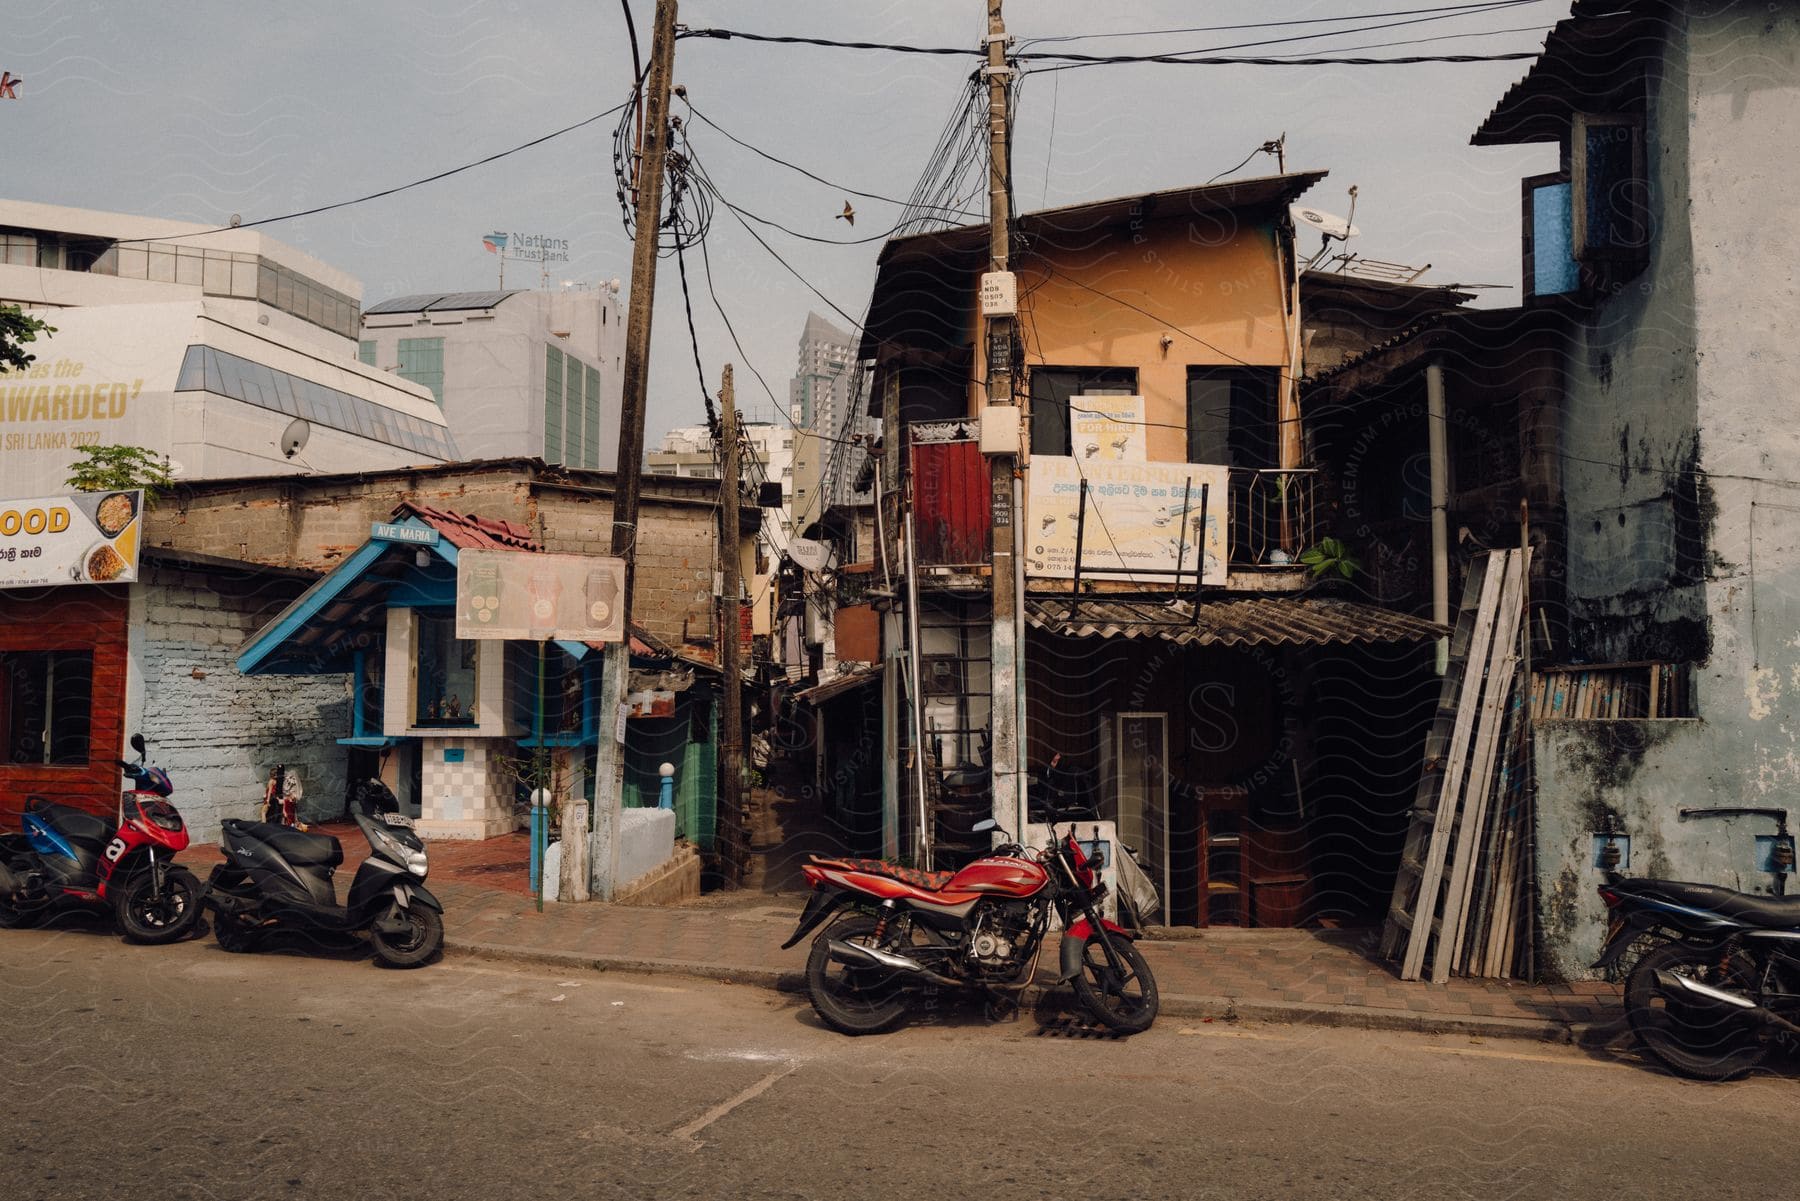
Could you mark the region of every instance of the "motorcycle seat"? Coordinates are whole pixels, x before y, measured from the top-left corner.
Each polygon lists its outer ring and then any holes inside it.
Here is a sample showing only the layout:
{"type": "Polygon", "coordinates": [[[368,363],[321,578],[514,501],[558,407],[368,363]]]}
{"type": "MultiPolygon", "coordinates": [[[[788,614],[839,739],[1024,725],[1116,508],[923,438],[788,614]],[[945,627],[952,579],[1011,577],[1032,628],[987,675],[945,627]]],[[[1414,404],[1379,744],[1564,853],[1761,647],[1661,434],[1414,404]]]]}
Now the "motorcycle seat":
{"type": "Polygon", "coordinates": [[[277,824],[258,822],[239,822],[238,827],[243,833],[268,845],[295,867],[336,867],[343,863],[342,845],[335,836],[310,834],[277,824]]]}
{"type": "Polygon", "coordinates": [[[1643,896],[1717,914],[1724,918],[1763,928],[1781,928],[1800,927],[1800,897],[1778,897],[1754,895],[1712,885],[1674,881],[1644,882],[1643,896]]]}
{"type": "Polygon", "coordinates": [[[890,863],[881,860],[861,858],[826,858],[811,856],[812,862],[828,867],[889,877],[911,886],[929,891],[941,891],[956,874],[948,871],[924,871],[890,863]]]}
{"type": "Polygon", "coordinates": [[[42,799],[34,799],[27,809],[72,844],[94,848],[102,846],[109,840],[113,832],[113,826],[106,818],[63,804],[42,799]]]}

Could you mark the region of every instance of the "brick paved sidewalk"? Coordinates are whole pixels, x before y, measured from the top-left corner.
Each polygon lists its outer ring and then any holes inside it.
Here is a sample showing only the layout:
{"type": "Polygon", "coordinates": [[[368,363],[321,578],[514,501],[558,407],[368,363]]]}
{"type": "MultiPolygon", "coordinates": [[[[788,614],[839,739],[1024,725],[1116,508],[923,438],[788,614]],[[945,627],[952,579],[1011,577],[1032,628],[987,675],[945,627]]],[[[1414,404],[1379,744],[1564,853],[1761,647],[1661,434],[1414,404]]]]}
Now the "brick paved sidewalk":
{"type": "MultiPolygon", "coordinates": [[[[1296,1022],[1568,1041],[1580,1026],[1613,1022],[1619,1018],[1618,987],[1604,984],[1534,985],[1457,978],[1443,985],[1400,981],[1390,967],[1375,960],[1375,932],[1334,930],[1243,930],[1223,928],[1140,944],[1154,970],[1167,1016],[1296,1022]]],[[[528,839],[519,835],[483,842],[433,841],[429,887],[445,903],[449,952],[522,958],[569,967],[675,972],[794,990],[801,989],[807,943],[782,951],[803,906],[803,893],[751,891],[715,894],[688,905],[664,908],[550,904],[539,914],[527,888],[528,839]]],[[[338,836],[346,852],[339,885],[342,890],[369,848],[355,825],[333,824],[313,829],[338,836]]],[[[216,846],[194,846],[183,860],[203,877],[219,859],[216,846]]]]}

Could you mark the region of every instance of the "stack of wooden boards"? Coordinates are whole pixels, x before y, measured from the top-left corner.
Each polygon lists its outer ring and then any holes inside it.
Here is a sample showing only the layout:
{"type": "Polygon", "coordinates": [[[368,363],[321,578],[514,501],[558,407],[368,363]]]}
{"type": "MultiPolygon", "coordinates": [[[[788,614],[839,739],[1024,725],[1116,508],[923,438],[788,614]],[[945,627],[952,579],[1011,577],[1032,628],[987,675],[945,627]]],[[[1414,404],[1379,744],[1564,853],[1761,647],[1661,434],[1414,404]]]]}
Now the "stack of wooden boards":
{"type": "Polygon", "coordinates": [[[1473,559],[1458,610],[1439,702],[1425,748],[1425,761],[1383,934],[1382,954],[1400,961],[1402,979],[1423,979],[1429,962],[1430,980],[1442,983],[1452,974],[1503,976],[1515,974],[1530,957],[1532,908],[1528,901],[1532,828],[1526,784],[1527,716],[1521,703],[1520,626],[1526,605],[1529,550],[1496,550],[1473,559]]]}

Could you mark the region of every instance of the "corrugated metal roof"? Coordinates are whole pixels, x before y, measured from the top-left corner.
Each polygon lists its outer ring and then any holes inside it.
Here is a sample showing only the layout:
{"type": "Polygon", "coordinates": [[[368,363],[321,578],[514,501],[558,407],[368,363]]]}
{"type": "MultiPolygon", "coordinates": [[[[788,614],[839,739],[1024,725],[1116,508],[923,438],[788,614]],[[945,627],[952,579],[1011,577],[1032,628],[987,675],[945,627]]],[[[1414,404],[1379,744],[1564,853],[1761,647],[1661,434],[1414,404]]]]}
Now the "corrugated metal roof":
{"type": "Polygon", "coordinates": [[[365,315],[391,313],[402,313],[488,309],[496,306],[509,297],[518,294],[521,289],[498,291],[415,294],[392,298],[363,310],[365,315]]]}
{"type": "Polygon", "coordinates": [[[437,531],[444,538],[459,549],[498,549],[536,552],[542,549],[526,526],[506,520],[494,520],[437,509],[412,502],[402,502],[392,513],[397,518],[409,515],[416,516],[437,531]]]}
{"type": "Polygon", "coordinates": [[[1197,622],[1191,601],[1162,603],[1081,599],[1072,618],[1067,600],[1033,598],[1027,601],[1026,618],[1036,628],[1074,638],[1161,638],[1178,644],[1205,646],[1309,645],[1425,641],[1448,635],[1449,630],[1424,619],[1362,603],[1335,599],[1287,597],[1257,597],[1201,603],[1197,622]]]}
{"type": "Polygon", "coordinates": [[[851,672],[807,689],[797,691],[792,695],[796,701],[817,705],[857,688],[877,682],[881,679],[883,668],[875,667],[851,672]]]}
{"type": "Polygon", "coordinates": [[[1644,66],[1660,61],[1659,46],[1673,28],[1668,16],[1643,0],[1576,0],[1569,17],[1557,23],[1546,38],[1543,51],[1527,73],[1506,92],[1471,138],[1471,145],[1486,146],[1556,142],[1567,136],[1569,115],[1578,107],[1609,112],[1615,98],[1641,97],[1644,66]]]}

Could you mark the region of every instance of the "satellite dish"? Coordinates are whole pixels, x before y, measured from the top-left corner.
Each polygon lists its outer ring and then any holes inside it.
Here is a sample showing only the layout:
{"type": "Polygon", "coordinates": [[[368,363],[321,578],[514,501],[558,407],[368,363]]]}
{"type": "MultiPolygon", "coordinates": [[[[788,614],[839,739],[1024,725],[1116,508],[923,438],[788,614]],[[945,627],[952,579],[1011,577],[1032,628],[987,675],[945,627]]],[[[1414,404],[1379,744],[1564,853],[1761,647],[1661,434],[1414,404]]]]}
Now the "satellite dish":
{"type": "Polygon", "coordinates": [[[296,418],[287,425],[280,438],[279,445],[285,457],[291,459],[305,447],[310,435],[310,423],[300,418],[296,418]]]}
{"type": "Polygon", "coordinates": [[[615,296],[619,294],[622,288],[622,280],[618,277],[614,277],[608,283],[608,287],[611,293],[615,296]]]}
{"type": "Polygon", "coordinates": [[[806,571],[822,571],[828,566],[832,551],[830,544],[806,539],[795,538],[790,541],[788,551],[794,562],[806,571]]]}
{"type": "Polygon", "coordinates": [[[182,478],[185,474],[187,469],[180,461],[169,459],[165,459],[165,468],[171,478],[176,479],[182,478]]]}
{"type": "Polygon", "coordinates": [[[233,212],[229,217],[229,226],[233,228],[239,227],[241,223],[241,215],[233,212]]]}
{"type": "Polygon", "coordinates": [[[1344,240],[1358,235],[1359,231],[1348,219],[1308,206],[1296,204],[1289,207],[1290,215],[1295,224],[1308,227],[1329,238],[1344,240]]]}

